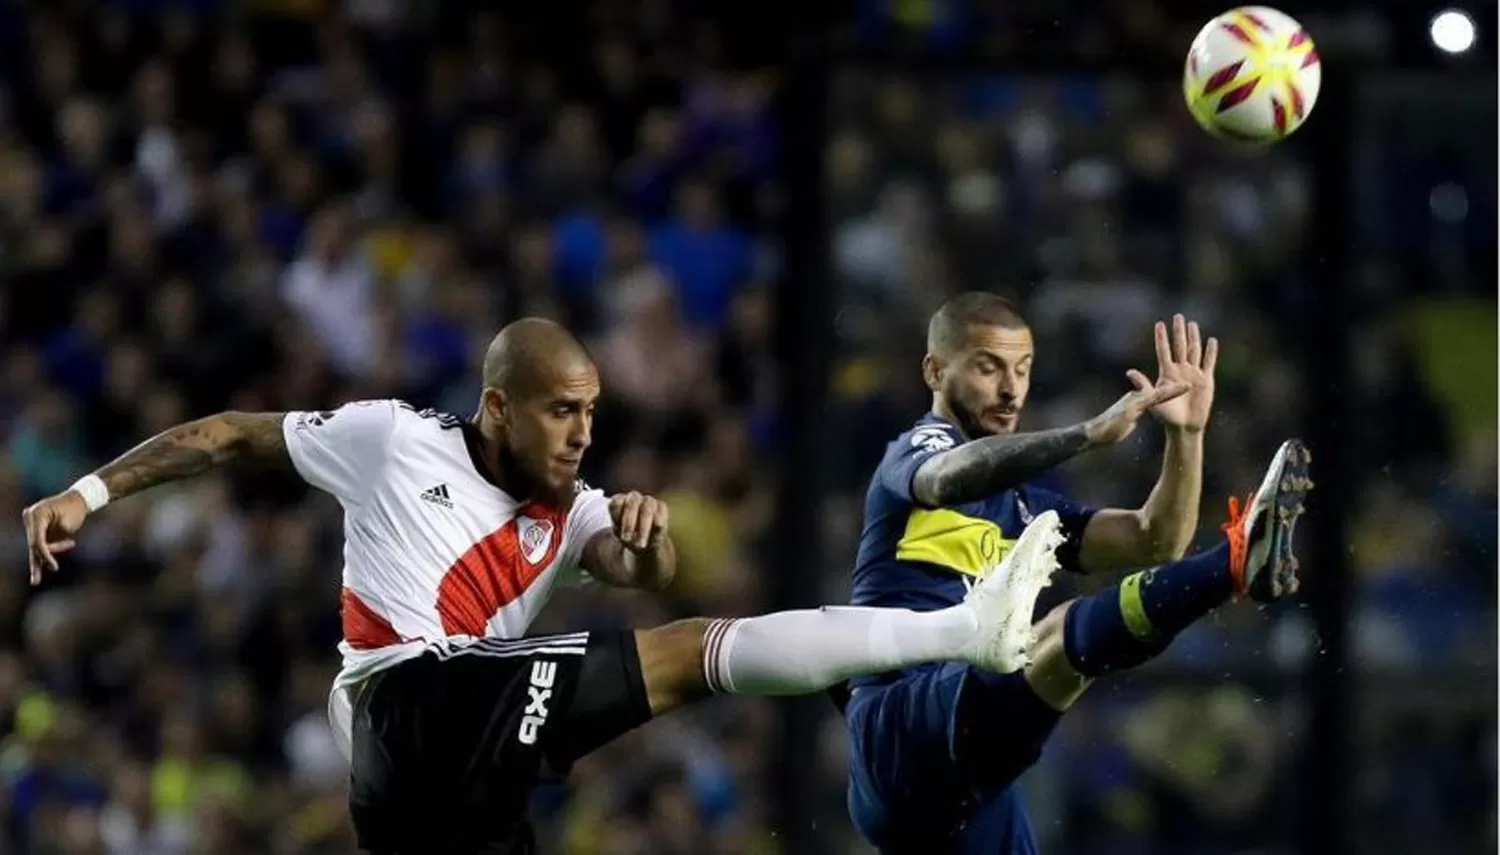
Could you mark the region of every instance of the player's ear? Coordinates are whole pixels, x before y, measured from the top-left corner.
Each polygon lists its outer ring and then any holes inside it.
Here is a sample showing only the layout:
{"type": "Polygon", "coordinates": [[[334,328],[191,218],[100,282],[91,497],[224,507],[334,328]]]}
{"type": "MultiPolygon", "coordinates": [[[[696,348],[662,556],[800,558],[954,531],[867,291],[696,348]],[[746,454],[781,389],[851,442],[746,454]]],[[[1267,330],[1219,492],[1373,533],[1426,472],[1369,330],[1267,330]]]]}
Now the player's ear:
{"type": "Polygon", "coordinates": [[[503,425],[507,423],[508,410],[506,397],[503,391],[493,387],[485,387],[482,392],[481,405],[489,419],[496,425],[503,425]]]}
{"type": "Polygon", "coordinates": [[[930,352],[925,354],[922,363],[922,372],[924,381],[929,389],[934,392],[941,392],[941,379],[944,366],[942,360],[930,352]]]}

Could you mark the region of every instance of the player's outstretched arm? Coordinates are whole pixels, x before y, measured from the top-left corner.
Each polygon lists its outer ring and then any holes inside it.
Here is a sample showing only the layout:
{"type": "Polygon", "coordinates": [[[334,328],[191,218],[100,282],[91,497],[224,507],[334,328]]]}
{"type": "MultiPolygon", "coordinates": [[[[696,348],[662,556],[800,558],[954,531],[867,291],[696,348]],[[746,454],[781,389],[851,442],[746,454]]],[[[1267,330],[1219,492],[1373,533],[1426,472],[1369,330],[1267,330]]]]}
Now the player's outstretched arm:
{"type": "Polygon", "coordinates": [[[585,546],[581,564],[591,577],[607,585],[656,591],[665,590],[676,574],[676,550],[668,532],[669,516],[667,505],[658,499],[634,492],[612,496],[609,501],[609,511],[612,524],[611,530],[598,532],[585,546]]]}
{"type": "Polygon", "coordinates": [[[291,464],[282,428],[285,413],[266,413],[225,412],[171,428],[150,439],[95,472],[104,483],[112,500],[117,500],[157,485],[197,475],[218,466],[249,462],[291,464]]]}
{"type": "Polygon", "coordinates": [[[1164,322],[1155,324],[1155,341],[1159,373],[1157,383],[1180,382],[1189,387],[1185,395],[1153,408],[1153,414],[1164,428],[1166,440],[1160,477],[1144,504],[1136,509],[1102,509],[1091,518],[1080,542],[1079,566],[1087,572],[1106,572],[1144,567],[1176,560],[1184,556],[1197,528],[1202,481],[1204,435],[1212,409],[1218,342],[1213,337],[1204,341],[1198,324],[1176,314],[1170,330],[1164,322]]]}
{"type": "Polygon", "coordinates": [[[969,442],[929,458],[918,469],[912,481],[913,496],[920,505],[936,508],[964,504],[1013,488],[1089,449],[1118,442],[1130,434],[1139,420],[1151,409],[1185,393],[1188,387],[1175,381],[1153,385],[1137,371],[1129,375],[1136,387],[1098,416],[1070,427],[1045,431],[991,436],[969,442]]]}
{"type": "Polygon", "coordinates": [[[73,548],[73,537],[89,514],[111,500],[117,500],[157,485],[197,475],[217,466],[249,461],[290,462],[282,430],[284,414],[227,412],[172,427],[143,443],[81,480],[65,491],[37,502],[23,511],[23,521],[28,541],[31,583],[40,583],[43,567],[57,571],[56,555],[73,548]]]}

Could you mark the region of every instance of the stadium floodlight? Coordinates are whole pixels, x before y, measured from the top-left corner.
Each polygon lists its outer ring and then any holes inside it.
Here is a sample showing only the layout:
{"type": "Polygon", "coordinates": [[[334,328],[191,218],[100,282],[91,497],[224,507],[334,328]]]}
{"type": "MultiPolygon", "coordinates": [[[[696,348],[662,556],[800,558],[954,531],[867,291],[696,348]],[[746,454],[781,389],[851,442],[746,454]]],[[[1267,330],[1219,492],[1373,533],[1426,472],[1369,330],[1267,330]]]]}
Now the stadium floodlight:
{"type": "Polygon", "coordinates": [[[1459,54],[1468,51],[1476,41],[1476,29],[1473,19],[1463,11],[1451,9],[1437,13],[1430,22],[1429,33],[1433,45],[1443,52],[1450,54],[1459,54]]]}

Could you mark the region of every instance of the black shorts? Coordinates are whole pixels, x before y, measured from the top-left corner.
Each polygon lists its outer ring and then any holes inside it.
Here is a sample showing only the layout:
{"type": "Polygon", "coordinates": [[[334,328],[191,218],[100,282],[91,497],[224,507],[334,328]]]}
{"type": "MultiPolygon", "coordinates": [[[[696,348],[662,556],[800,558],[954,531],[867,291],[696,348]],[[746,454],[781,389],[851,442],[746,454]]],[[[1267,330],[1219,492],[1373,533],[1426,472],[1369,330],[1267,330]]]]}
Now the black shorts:
{"type": "Polygon", "coordinates": [[[651,718],[633,632],[620,631],[541,636],[516,640],[487,639],[451,652],[429,652],[379,673],[363,686],[354,703],[350,811],[360,847],[379,855],[521,855],[536,849],[527,815],[528,797],[538,782],[565,777],[575,760],[651,718]]]}

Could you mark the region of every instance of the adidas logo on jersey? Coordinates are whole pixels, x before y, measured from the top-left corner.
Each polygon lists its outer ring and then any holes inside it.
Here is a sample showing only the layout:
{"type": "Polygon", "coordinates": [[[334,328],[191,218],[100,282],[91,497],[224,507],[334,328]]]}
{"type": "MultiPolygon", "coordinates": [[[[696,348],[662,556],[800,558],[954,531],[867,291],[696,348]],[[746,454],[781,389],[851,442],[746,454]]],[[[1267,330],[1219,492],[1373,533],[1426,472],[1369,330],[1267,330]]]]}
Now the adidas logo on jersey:
{"type": "Polygon", "coordinates": [[[446,484],[440,484],[421,493],[420,496],[422,500],[438,505],[445,508],[452,509],[454,505],[450,498],[448,488],[446,484]]]}

